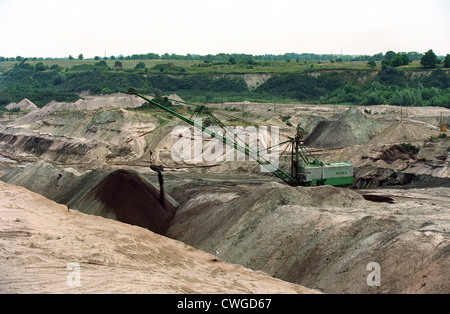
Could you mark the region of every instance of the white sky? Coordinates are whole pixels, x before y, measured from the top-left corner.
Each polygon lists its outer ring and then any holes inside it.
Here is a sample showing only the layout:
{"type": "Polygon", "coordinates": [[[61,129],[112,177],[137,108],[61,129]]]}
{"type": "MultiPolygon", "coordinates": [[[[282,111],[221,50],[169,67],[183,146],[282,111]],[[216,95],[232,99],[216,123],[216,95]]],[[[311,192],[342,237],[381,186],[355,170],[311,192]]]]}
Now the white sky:
{"type": "Polygon", "coordinates": [[[205,0],[127,0],[123,1],[113,0],[103,1],[91,0],[0,0],[0,56],[13,57],[19,55],[25,57],[66,57],[70,55],[76,57],[82,52],[87,59],[95,56],[128,55],[152,52],[160,54],[213,54],[222,53],[281,54],[292,52],[301,53],[308,52],[322,54],[334,53],[355,54],[373,54],[390,50],[398,52],[413,51],[424,52],[430,49],[442,55],[450,53],[450,0],[308,0],[229,0],[225,1],[205,0]]]}

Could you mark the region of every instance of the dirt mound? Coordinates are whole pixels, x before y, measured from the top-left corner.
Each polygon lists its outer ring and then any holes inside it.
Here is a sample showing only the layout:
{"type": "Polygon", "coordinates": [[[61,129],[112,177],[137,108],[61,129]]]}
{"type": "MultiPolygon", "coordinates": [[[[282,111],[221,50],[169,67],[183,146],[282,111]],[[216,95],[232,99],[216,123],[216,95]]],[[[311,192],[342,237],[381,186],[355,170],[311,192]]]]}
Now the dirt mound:
{"type": "Polygon", "coordinates": [[[253,269],[262,270],[278,278],[319,289],[328,293],[445,293],[449,291],[446,285],[448,275],[446,259],[448,255],[448,214],[445,197],[440,195],[426,203],[420,196],[421,202],[409,201],[396,202],[397,197],[391,202],[371,202],[352,190],[327,186],[310,188],[300,187],[289,187],[274,182],[257,187],[242,195],[230,194],[226,190],[199,194],[180,206],[166,235],[208,252],[215,250],[220,251],[220,257],[229,262],[240,264],[253,269]],[[379,288],[369,286],[366,280],[369,273],[366,268],[370,262],[379,263],[383,274],[382,284],[379,288]]]}
{"type": "Polygon", "coordinates": [[[439,132],[431,130],[422,126],[410,123],[406,123],[394,122],[384,129],[380,129],[374,137],[370,140],[369,144],[379,144],[404,143],[408,143],[421,142],[428,138],[432,136],[437,136],[439,132]]]}
{"type": "Polygon", "coordinates": [[[129,95],[120,93],[115,94],[96,96],[89,96],[84,99],[80,99],[73,103],[68,103],[53,101],[49,103],[42,108],[47,111],[56,111],[79,110],[95,110],[105,108],[133,108],[141,106],[145,101],[129,95]]]}
{"type": "MultiPolygon", "coordinates": [[[[236,193],[230,193],[205,191],[204,193],[198,193],[178,209],[167,235],[192,245],[197,245],[202,249],[209,251],[232,229],[236,227],[235,224],[239,224],[240,229],[244,223],[248,228],[253,229],[250,225],[265,215],[278,206],[303,206],[307,207],[334,206],[357,206],[365,201],[362,196],[348,189],[342,189],[331,186],[325,186],[309,188],[301,187],[292,187],[273,182],[264,184],[249,192],[239,197],[236,193]],[[191,227],[190,223],[202,222],[202,227],[191,227]]],[[[274,221],[274,226],[283,222],[282,217],[278,221],[274,221]]],[[[186,193],[192,193],[187,186],[186,193]]]]}
{"type": "Polygon", "coordinates": [[[370,136],[380,127],[378,123],[363,113],[355,107],[351,107],[340,116],[338,120],[334,121],[321,121],[306,139],[304,145],[317,148],[328,148],[341,147],[364,144],[370,141],[370,136]]]}
{"type": "Polygon", "coordinates": [[[6,109],[10,110],[15,108],[19,108],[22,111],[26,111],[30,110],[32,111],[38,109],[38,108],[34,103],[29,100],[25,98],[17,104],[15,103],[11,103],[6,106],[6,109]]]}
{"type": "Polygon", "coordinates": [[[149,183],[140,177],[137,173],[125,170],[116,170],[105,177],[84,197],[73,207],[82,212],[119,220],[126,223],[143,227],[160,234],[165,233],[175,212],[175,208],[170,202],[166,201],[164,205],[159,202],[159,191],[149,183]]]}
{"type": "Polygon", "coordinates": [[[171,94],[166,97],[170,100],[171,100],[175,101],[174,105],[179,105],[179,102],[184,103],[182,102],[186,102],[183,99],[176,94],[171,94]]]}

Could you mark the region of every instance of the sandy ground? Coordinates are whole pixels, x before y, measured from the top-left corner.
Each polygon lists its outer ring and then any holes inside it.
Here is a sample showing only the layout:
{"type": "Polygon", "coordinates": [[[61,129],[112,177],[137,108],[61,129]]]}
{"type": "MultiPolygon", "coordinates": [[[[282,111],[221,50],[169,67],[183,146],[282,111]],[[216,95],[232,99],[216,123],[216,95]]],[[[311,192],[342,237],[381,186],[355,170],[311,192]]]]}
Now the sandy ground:
{"type": "Polygon", "coordinates": [[[65,205],[60,205],[26,189],[2,182],[0,182],[0,293],[193,293],[286,293],[290,294],[305,293],[316,293],[317,291],[276,279],[260,271],[253,271],[238,265],[226,263],[220,260],[214,261],[213,255],[195,249],[178,241],[161,236],[142,228],[68,209],[65,205]]]}

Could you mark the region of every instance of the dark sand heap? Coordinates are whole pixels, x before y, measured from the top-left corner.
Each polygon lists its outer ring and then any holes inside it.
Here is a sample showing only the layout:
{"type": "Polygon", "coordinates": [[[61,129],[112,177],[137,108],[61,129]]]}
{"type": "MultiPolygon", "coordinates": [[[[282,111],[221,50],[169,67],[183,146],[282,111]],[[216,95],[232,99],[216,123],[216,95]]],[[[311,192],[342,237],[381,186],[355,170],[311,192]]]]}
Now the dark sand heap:
{"type": "Polygon", "coordinates": [[[305,145],[317,148],[329,148],[342,147],[365,144],[369,141],[372,134],[381,127],[376,121],[372,119],[355,107],[351,107],[339,117],[339,119],[335,121],[329,121],[325,120],[320,122],[306,139],[305,141],[305,145]]]}
{"type": "Polygon", "coordinates": [[[160,234],[165,234],[171,220],[175,213],[175,208],[171,203],[164,199],[164,205],[160,201],[160,194],[157,189],[134,172],[123,170],[118,170],[111,173],[105,177],[78,202],[73,207],[82,212],[119,220],[122,222],[143,227],[160,234]]]}

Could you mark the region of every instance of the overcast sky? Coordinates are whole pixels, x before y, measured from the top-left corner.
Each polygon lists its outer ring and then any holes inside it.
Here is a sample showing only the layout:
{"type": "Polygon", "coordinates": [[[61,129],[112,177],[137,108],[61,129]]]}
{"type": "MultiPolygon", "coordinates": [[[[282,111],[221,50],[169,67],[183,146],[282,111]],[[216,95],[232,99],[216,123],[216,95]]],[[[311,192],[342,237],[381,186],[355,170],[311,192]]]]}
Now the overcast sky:
{"type": "Polygon", "coordinates": [[[82,52],[87,59],[95,56],[128,55],[152,52],[160,54],[215,54],[220,53],[283,54],[289,52],[327,54],[373,54],[387,51],[404,52],[413,51],[424,52],[430,49],[442,55],[450,53],[450,0],[379,0],[375,1],[355,0],[229,0],[225,1],[205,0],[122,0],[99,1],[95,0],[0,0],[0,56],[9,57],[21,56],[26,57],[76,57],[82,52]]]}

